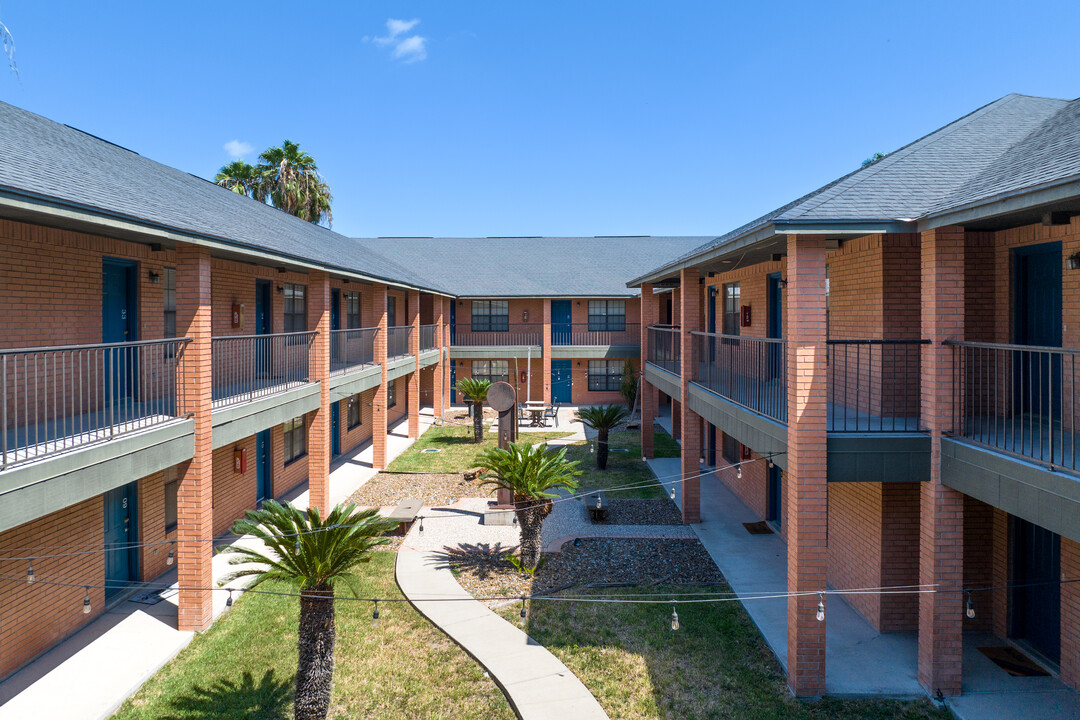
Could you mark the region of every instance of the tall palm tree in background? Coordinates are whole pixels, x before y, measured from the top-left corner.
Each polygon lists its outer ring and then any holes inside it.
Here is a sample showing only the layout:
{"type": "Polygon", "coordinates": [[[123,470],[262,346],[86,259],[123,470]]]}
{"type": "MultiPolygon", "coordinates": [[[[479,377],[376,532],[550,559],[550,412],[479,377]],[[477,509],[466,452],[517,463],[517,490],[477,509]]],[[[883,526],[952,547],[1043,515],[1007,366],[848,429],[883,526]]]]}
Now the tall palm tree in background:
{"type": "Polygon", "coordinates": [[[472,378],[463,378],[458,381],[456,389],[467,397],[473,403],[474,443],[481,443],[483,439],[483,403],[487,399],[487,395],[492,383],[487,380],[479,380],[472,378]]]}
{"type": "Polygon", "coordinates": [[[280,147],[270,147],[259,156],[260,163],[255,166],[241,160],[235,160],[222,167],[215,177],[215,183],[240,194],[249,196],[261,202],[268,202],[273,206],[309,222],[320,224],[325,221],[328,226],[332,224],[332,194],[330,188],[320,174],[313,158],[308,154],[300,150],[297,143],[285,139],[280,147]]]}
{"type": "Polygon", "coordinates": [[[319,173],[314,159],[308,154],[300,150],[298,144],[286,139],[280,147],[270,147],[259,156],[260,164],[258,168],[267,195],[274,206],[300,218],[315,223],[326,221],[328,225],[333,223],[330,205],[332,198],[330,189],[319,173]]]}
{"type": "Polygon", "coordinates": [[[491,484],[512,490],[516,514],[520,528],[521,546],[520,558],[522,568],[530,571],[535,570],[540,561],[542,524],[552,507],[551,499],[559,496],[554,490],[564,489],[574,493],[578,486],[576,477],[582,474],[577,468],[578,461],[567,461],[565,446],[559,452],[549,451],[546,445],[536,445],[510,443],[507,449],[491,448],[479,456],[478,463],[488,469],[488,478],[481,485],[491,484]]]}
{"type": "Polygon", "coordinates": [[[215,183],[230,190],[235,193],[250,196],[261,201],[265,201],[265,193],[262,192],[263,186],[260,173],[255,167],[242,160],[234,160],[221,168],[215,177],[215,183]]]}
{"type": "Polygon", "coordinates": [[[597,431],[597,446],[596,459],[598,469],[602,470],[606,469],[609,450],[609,432],[617,427],[626,420],[629,414],[626,408],[620,405],[611,404],[584,408],[577,410],[577,419],[585,425],[597,431]]]}
{"type": "Polygon", "coordinates": [[[298,635],[298,668],[296,678],[294,717],[298,720],[322,720],[328,712],[334,668],[335,622],[335,586],[342,581],[358,597],[356,567],[370,559],[370,549],[389,541],[382,534],[396,527],[396,523],[381,519],[375,509],[358,511],[355,505],[336,506],[322,519],[317,508],[309,508],[306,515],[294,506],[267,500],[261,509],[247,511],[245,518],[237,521],[230,531],[240,536],[251,535],[261,540],[270,552],[234,545],[222,548],[220,552],[236,555],[229,564],[253,566],[233,571],[220,581],[221,586],[240,577],[253,576],[252,588],[272,579],[297,585],[301,594],[298,635]]]}

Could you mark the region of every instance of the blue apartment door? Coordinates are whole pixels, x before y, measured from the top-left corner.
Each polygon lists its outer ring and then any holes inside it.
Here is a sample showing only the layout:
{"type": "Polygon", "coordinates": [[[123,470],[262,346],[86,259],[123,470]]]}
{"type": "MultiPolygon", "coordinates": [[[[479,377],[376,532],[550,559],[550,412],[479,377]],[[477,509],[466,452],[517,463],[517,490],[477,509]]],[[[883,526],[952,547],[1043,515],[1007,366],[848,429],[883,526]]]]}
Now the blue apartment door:
{"type": "Polygon", "coordinates": [[[332,457],[338,457],[341,453],[340,444],[339,421],[339,416],[340,402],[335,402],[330,404],[330,415],[331,451],[332,457]]]}
{"type": "MultiPolygon", "coordinates": [[[[1055,242],[1015,249],[1014,254],[1014,344],[1049,347],[1060,347],[1062,343],[1062,243],[1055,242]]],[[[1014,377],[1016,397],[1020,399],[1018,410],[1033,417],[1031,422],[1060,422],[1061,402],[1061,356],[1047,353],[1017,352],[1014,377]]]]}
{"type": "Polygon", "coordinates": [[[450,384],[450,400],[451,404],[456,404],[457,400],[456,393],[456,371],[455,360],[451,359],[450,362],[449,380],[450,384]]]}
{"type": "Polygon", "coordinates": [[[104,529],[106,598],[124,589],[128,583],[137,579],[137,549],[130,546],[137,542],[135,517],[136,499],[136,482],[106,492],[104,498],[104,529]]]}
{"type": "MultiPolygon", "coordinates": [[[[255,327],[255,335],[266,335],[271,333],[272,304],[272,285],[270,281],[265,279],[256,279],[255,327]]],[[[264,340],[260,340],[256,352],[256,371],[260,377],[268,376],[271,365],[270,343],[264,340]]]]}
{"type": "MultiPolygon", "coordinates": [[[[134,262],[105,257],[102,264],[102,343],[134,342],[138,339],[136,309],[136,266],[134,262]]],[[[105,352],[102,370],[105,374],[106,398],[110,401],[127,398],[134,394],[137,388],[137,356],[134,348],[113,348],[105,352]]]]}
{"type": "Polygon", "coordinates": [[[552,360],[551,365],[551,403],[569,404],[572,400],[572,360],[552,360]]]}
{"type": "Polygon", "coordinates": [[[551,300],[551,345],[570,345],[572,341],[572,305],[570,300],[551,300]]]}
{"type": "Polygon", "coordinates": [[[782,521],[782,475],[779,466],[774,464],[768,467],[767,474],[768,491],[767,500],[767,520],[780,524],[782,521]]]}
{"type": "Polygon", "coordinates": [[[272,497],[272,438],[270,430],[263,430],[256,435],[256,458],[257,490],[257,501],[261,502],[272,497]]]}
{"type": "Polygon", "coordinates": [[[1012,621],[1011,637],[1023,641],[1055,663],[1060,662],[1060,536],[1046,529],[1016,517],[1013,522],[1013,567],[1011,607],[1012,621]]]}
{"type": "MultiPolygon", "coordinates": [[[[338,288],[331,289],[330,310],[330,327],[331,331],[341,330],[340,306],[341,300],[341,293],[338,288]]],[[[337,335],[332,333],[330,341],[331,348],[331,362],[332,366],[341,361],[341,340],[337,335]]]]}

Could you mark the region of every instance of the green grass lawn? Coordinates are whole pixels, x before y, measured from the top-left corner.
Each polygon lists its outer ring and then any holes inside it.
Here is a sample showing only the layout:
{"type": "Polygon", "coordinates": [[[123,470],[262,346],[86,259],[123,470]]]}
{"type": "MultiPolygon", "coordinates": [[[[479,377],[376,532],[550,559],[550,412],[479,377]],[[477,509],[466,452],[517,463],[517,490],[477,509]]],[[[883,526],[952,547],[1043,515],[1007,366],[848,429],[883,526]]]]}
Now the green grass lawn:
{"type": "MultiPolygon", "coordinates": [[[[670,630],[671,604],[604,604],[532,601],[528,620],[521,620],[516,606],[501,611],[506,619],[524,629],[569,667],[594,695],[612,719],[628,720],[681,719],[685,718],[783,720],[951,720],[951,714],[927,701],[824,699],[815,703],[793,699],[786,687],[781,668],[741,605],[736,602],[678,606],[681,630],[670,630]]],[[[622,594],[636,592],[629,587],[608,592],[622,594]]],[[[727,591],[727,586],[693,589],[727,591]]],[[[648,588],[640,592],[662,592],[664,588],[648,588]]]]}
{"type": "MultiPolygon", "coordinates": [[[[496,434],[487,432],[486,422],[484,441],[480,444],[473,443],[473,426],[453,426],[431,427],[406,451],[393,461],[386,470],[390,472],[443,473],[458,473],[476,466],[476,457],[488,449],[497,447],[496,434]],[[440,449],[439,453],[422,453],[425,448],[440,449]]],[[[572,432],[520,432],[520,440],[537,443],[568,436],[572,432]]]]}
{"type": "MultiPolygon", "coordinates": [[[[578,479],[581,487],[585,489],[626,487],[630,486],[649,485],[639,489],[609,492],[611,498],[660,498],[665,496],[665,489],[658,484],[651,470],[641,458],[640,433],[635,431],[620,431],[609,434],[609,454],[607,468],[603,471],[596,469],[596,453],[590,452],[590,442],[568,446],[567,459],[580,461],[579,468],[585,473],[578,479]]],[[[656,436],[656,448],[667,447],[668,440],[675,445],[667,434],[657,431],[656,436]],[[661,436],[667,439],[662,441],[661,436]]]]}
{"type": "Polygon", "coordinates": [[[680,447],[672,437],[666,432],[660,429],[656,429],[654,433],[654,456],[657,458],[673,458],[680,457],[681,453],[680,447]]]}
{"type": "MultiPolygon", "coordinates": [[[[492,718],[510,720],[515,717],[502,693],[476,662],[406,603],[380,604],[380,626],[372,627],[371,604],[344,600],[337,602],[336,666],[330,718],[492,718]]],[[[292,693],[297,660],[297,632],[298,598],[251,595],[242,596],[231,610],[150,679],[113,717],[125,720],[158,720],[165,717],[189,720],[285,720],[292,717],[292,693]]],[[[360,593],[367,596],[402,597],[394,581],[395,552],[375,552],[364,570],[360,593]]],[[[279,585],[266,588],[293,591],[290,586],[279,585]]]]}

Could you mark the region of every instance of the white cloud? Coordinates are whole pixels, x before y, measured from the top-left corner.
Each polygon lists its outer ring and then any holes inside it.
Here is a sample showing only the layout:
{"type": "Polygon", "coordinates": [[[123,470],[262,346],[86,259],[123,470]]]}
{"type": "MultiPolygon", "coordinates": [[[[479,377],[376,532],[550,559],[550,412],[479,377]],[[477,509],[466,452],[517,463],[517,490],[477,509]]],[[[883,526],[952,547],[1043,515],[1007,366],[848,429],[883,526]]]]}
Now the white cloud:
{"type": "Polygon", "coordinates": [[[387,35],[378,37],[364,37],[365,42],[369,40],[380,46],[393,46],[391,53],[392,57],[407,63],[420,61],[426,59],[426,38],[419,35],[403,36],[419,24],[420,19],[402,20],[390,18],[386,21],[387,35]]]}
{"type": "Polygon", "coordinates": [[[254,147],[249,143],[233,139],[224,144],[224,149],[231,158],[238,159],[253,152],[254,147]]]}

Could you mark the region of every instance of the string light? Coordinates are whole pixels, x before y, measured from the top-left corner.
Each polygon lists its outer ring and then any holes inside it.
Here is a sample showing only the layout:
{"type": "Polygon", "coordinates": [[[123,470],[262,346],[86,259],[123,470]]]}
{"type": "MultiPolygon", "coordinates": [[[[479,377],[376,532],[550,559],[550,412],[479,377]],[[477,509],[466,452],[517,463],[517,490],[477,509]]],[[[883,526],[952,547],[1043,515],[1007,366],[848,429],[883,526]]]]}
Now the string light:
{"type": "Polygon", "coordinates": [[[738,479],[742,479],[742,471],[741,464],[737,466],[736,467],[736,475],[738,479]]]}
{"type": "Polygon", "coordinates": [[[671,621],[670,626],[672,631],[677,631],[680,627],[679,618],[673,603],[672,608],[671,621]]]}
{"type": "Polygon", "coordinates": [[[419,515],[418,521],[419,519],[418,535],[422,536],[424,533],[424,524],[423,526],[424,517],[419,515]]]}
{"type": "Polygon", "coordinates": [[[971,619],[975,619],[975,609],[970,589],[967,592],[967,598],[965,606],[965,613],[967,618],[971,619]]]}
{"type": "Polygon", "coordinates": [[[670,498],[673,502],[676,498],[676,492],[674,484],[673,483],[670,489],[670,498]]]}
{"type": "Polygon", "coordinates": [[[175,554],[175,550],[171,547],[166,558],[166,565],[170,566],[174,564],[175,554]]]}
{"type": "Polygon", "coordinates": [[[525,600],[525,596],[521,596],[521,604],[520,617],[524,619],[527,615],[525,600]]]}
{"type": "Polygon", "coordinates": [[[372,627],[378,627],[379,623],[380,615],[378,607],[378,600],[374,600],[374,609],[372,615],[372,627]]]}
{"type": "Polygon", "coordinates": [[[85,596],[83,602],[83,608],[82,610],[83,614],[90,614],[91,610],[91,602],[89,592],[89,588],[88,584],[85,588],[85,596]]]}
{"type": "Polygon", "coordinates": [[[233,604],[233,596],[231,588],[228,592],[228,596],[225,603],[225,610],[226,612],[230,610],[233,604]]]}
{"type": "Polygon", "coordinates": [[[26,579],[27,583],[33,583],[35,580],[35,576],[33,568],[32,563],[31,563],[28,568],[26,579]]]}
{"type": "Polygon", "coordinates": [[[818,593],[819,598],[819,602],[817,606],[816,617],[815,615],[817,621],[822,623],[825,619],[825,614],[824,595],[823,591],[818,593]]]}
{"type": "Polygon", "coordinates": [[[518,525],[518,519],[516,511],[515,511],[513,515],[512,522],[513,525],[516,526],[518,525]]]}
{"type": "Polygon", "coordinates": [[[582,545],[582,541],[580,537],[574,539],[573,544],[575,547],[579,547],[582,545]]]}
{"type": "Polygon", "coordinates": [[[598,510],[602,509],[602,496],[598,493],[596,500],[596,509],[598,510]]]}

